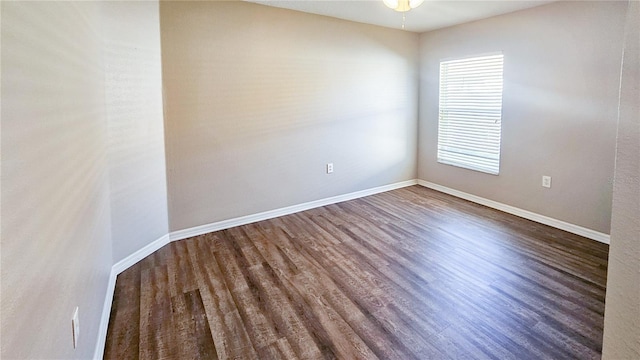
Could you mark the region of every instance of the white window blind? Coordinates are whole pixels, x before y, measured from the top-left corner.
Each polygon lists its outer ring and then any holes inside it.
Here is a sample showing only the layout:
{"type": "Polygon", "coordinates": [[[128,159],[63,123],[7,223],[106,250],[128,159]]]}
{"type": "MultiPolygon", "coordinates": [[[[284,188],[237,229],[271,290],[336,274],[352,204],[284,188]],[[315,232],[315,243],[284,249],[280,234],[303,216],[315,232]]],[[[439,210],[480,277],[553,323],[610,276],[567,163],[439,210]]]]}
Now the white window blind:
{"type": "Polygon", "coordinates": [[[493,174],[499,174],[502,103],[503,77],[503,54],[444,61],[440,62],[439,116],[438,139],[438,151],[437,156],[438,162],[493,174]]]}

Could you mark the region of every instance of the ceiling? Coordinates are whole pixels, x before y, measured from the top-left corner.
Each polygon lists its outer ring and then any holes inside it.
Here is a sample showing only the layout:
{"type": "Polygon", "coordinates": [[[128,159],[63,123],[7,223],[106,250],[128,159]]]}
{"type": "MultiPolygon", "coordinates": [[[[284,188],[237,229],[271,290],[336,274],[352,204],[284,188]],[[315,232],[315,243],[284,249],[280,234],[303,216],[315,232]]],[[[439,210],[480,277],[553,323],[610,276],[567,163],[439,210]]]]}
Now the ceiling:
{"type": "MultiPolygon", "coordinates": [[[[491,1],[425,0],[425,2],[417,8],[406,13],[405,27],[407,31],[423,32],[490,17],[553,2],[548,0],[513,0],[491,1]]],[[[250,2],[338,18],[353,21],[398,29],[402,28],[402,14],[394,11],[386,7],[381,0],[246,0],[250,2]]]]}

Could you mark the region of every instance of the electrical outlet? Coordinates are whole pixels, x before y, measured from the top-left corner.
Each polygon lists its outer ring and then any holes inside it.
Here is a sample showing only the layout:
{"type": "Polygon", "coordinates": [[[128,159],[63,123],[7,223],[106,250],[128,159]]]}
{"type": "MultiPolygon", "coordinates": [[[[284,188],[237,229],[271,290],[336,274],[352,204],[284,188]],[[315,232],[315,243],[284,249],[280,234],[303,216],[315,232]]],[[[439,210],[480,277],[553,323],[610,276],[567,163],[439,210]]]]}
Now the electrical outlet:
{"type": "Polygon", "coordinates": [[[79,324],[79,314],[78,316],[79,309],[80,308],[76,307],[73,313],[72,320],[72,329],[73,345],[74,349],[77,348],[78,342],[79,333],[80,329],[79,324]]]}
{"type": "Polygon", "coordinates": [[[542,176],[542,186],[546,188],[551,188],[551,177],[549,176],[542,176]]]}
{"type": "Polygon", "coordinates": [[[327,163],[326,167],[326,171],[328,175],[329,174],[333,173],[334,170],[333,163],[327,163]]]}

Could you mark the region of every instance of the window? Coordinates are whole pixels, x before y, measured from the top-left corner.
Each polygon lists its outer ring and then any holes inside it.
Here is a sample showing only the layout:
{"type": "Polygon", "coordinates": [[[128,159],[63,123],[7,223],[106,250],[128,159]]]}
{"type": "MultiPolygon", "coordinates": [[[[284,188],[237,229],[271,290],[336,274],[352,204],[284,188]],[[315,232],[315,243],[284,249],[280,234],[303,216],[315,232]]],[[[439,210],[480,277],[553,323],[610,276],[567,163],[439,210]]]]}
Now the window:
{"type": "Polygon", "coordinates": [[[439,113],[438,142],[437,161],[442,163],[497,175],[499,171],[500,155],[503,76],[503,54],[496,55],[484,56],[446,61],[440,61],[439,113]]]}

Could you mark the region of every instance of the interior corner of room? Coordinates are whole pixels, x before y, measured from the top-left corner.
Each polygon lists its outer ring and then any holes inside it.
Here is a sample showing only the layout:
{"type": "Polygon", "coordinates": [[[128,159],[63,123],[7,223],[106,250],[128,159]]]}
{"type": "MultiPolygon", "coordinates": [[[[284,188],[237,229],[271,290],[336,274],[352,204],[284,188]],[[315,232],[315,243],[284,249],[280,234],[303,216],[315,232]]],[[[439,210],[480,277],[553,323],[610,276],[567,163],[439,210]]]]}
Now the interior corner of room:
{"type": "MultiPolygon", "coordinates": [[[[244,1],[46,2],[4,2],[0,3],[1,140],[1,321],[0,358],[101,358],[117,274],[172,241],[417,184],[609,244],[609,261],[604,333],[603,359],[640,357],[640,282],[636,271],[640,263],[640,133],[639,128],[640,2],[632,1],[555,1],[470,22],[424,31],[414,30],[410,11],[407,15],[407,31],[400,30],[400,17],[395,17],[391,28],[244,1]],[[500,51],[504,59],[499,175],[492,175],[437,162],[440,61],[500,51]],[[72,314],[79,309],[73,324],[81,323],[76,349],[69,334],[72,314]],[[541,187],[541,176],[552,176],[552,187],[541,187]]],[[[340,2],[351,8],[359,2],[340,2]]],[[[428,9],[428,0],[418,10],[428,9]]]]}

